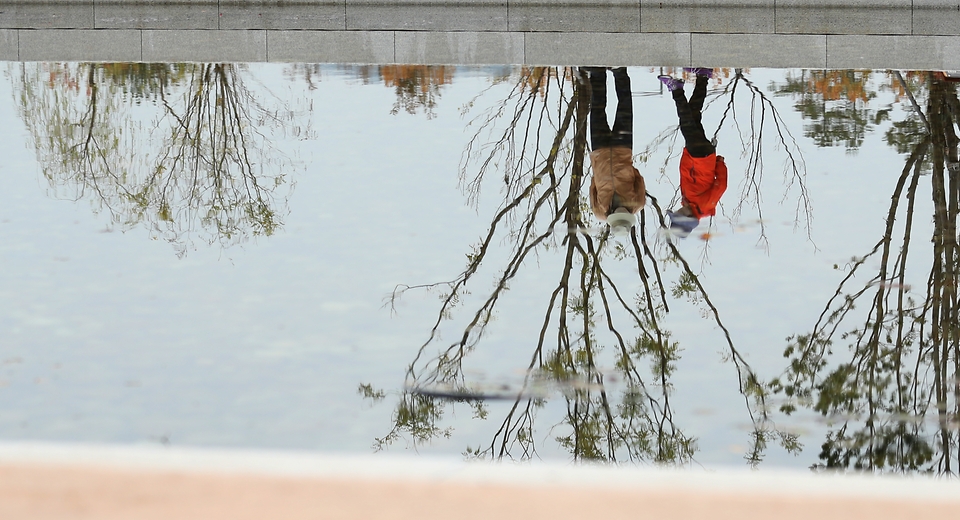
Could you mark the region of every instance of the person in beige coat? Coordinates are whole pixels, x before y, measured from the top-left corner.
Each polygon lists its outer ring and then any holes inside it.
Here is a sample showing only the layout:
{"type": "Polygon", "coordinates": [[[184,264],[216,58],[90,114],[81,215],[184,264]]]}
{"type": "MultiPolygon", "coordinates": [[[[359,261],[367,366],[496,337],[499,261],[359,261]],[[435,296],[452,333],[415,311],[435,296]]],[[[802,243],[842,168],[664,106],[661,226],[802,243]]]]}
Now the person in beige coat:
{"type": "Polygon", "coordinates": [[[636,222],[635,214],[645,206],[646,196],[644,179],[633,163],[633,113],[630,80],[625,67],[612,69],[618,102],[613,127],[609,126],[606,113],[606,89],[607,77],[605,68],[586,68],[591,88],[590,111],[589,115],[592,175],[590,187],[590,201],[593,212],[599,219],[607,222],[615,233],[627,232],[636,222]]]}

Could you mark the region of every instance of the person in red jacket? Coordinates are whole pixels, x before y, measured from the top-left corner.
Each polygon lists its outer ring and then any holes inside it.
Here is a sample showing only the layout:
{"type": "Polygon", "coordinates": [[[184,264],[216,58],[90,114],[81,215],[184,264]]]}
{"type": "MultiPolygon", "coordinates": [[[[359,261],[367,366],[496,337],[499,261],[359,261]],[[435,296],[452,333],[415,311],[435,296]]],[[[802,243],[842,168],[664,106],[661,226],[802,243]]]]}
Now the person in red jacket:
{"type": "Polygon", "coordinates": [[[680,181],[682,204],[678,210],[668,213],[672,233],[681,238],[688,236],[697,226],[701,218],[715,215],[717,205],[727,186],[727,170],[723,157],[716,154],[715,145],[706,137],[702,124],[702,107],[705,99],[708,79],[712,77],[712,69],[700,68],[686,69],[696,74],[696,81],[693,93],[688,101],[683,90],[683,81],[669,76],[659,76],[659,80],[669,89],[675,102],[680,123],[680,130],[684,138],[685,143],[680,162],[680,181]]]}

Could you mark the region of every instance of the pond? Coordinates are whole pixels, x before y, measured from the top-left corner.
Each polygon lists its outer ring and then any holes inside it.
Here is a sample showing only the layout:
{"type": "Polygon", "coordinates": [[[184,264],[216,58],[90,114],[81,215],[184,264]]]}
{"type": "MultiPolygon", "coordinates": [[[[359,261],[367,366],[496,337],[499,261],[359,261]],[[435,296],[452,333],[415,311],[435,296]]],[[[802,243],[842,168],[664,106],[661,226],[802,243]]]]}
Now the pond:
{"type": "MultiPolygon", "coordinates": [[[[689,236],[668,232],[669,211],[681,207],[680,162],[684,143],[673,98],[658,74],[687,79],[682,90],[691,96],[694,72],[653,66],[628,68],[626,88],[600,69],[609,96],[630,92],[633,161],[645,181],[646,201],[629,233],[615,233],[591,211],[591,84],[585,69],[556,67],[349,66],[316,64],[144,63],[6,63],[0,86],[0,260],[0,439],[433,454],[484,459],[600,461],[649,465],[744,466],[940,473],[957,471],[960,322],[958,295],[958,84],[939,71],[716,69],[710,71],[701,123],[728,168],[728,182],[714,216],[704,215],[689,236]]],[[[611,122],[619,115],[613,100],[605,108],[611,122]]]]}

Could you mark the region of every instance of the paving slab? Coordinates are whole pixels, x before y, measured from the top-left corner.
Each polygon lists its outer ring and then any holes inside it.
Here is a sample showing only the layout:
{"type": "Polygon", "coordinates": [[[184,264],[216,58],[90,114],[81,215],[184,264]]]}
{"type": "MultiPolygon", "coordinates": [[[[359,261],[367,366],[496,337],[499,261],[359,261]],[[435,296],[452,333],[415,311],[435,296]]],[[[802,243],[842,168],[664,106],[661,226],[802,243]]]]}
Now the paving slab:
{"type": "Polygon", "coordinates": [[[913,7],[922,9],[935,8],[950,10],[960,11],[960,0],[913,0],[913,7]]]}
{"type": "Polygon", "coordinates": [[[267,31],[267,50],[269,61],[319,63],[344,63],[379,64],[395,62],[395,33],[391,31],[267,31]]]}
{"type": "Polygon", "coordinates": [[[840,7],[855,9],[894,8],[905,9],[910,9],[913,5],[913,0],[776,0],[775,6],[778,8],[801,8],[818,9],[840,7]]]}
{"type": "Polygon", "coordinates": [[[693,34],[691,43],[692,47],[692,62],[695,66],[754,67],[788,68],[792,67],[809,68],[823,68],[827,66],[827,58],[826,35],[743,34],[718,35],[714,34],[693,34]]]}
{"type": "Polygon", "coordinates": [[[366,5],[352,5],[346,11],[346,30],[389,30],[448,31],[508,31],[506,5],[459,6],[454,9],[442,6],[422,5],[392,5],[388,6],[366,5]]]}
{"type": "Polygon", "coordinates": [[[24,61],[103,61],[134,62],[141,61],[141,36],[138,30],[118,30],[104,31],[80,29],[51,31],[33,30],[19,30],[19,60],[24,61]]]}
{"type": "Polygon", "coordinates": [[[77,446],[0,443],[0,519],[13,520],[92,518],[99,520],[260,520],[264,518],[346,520],[380,518],[401,520],[496,519],[548,520],[590,518],[613,519],[810,520],[953,518],[960,504],[955,481],[922,477],[908,478],[849,475],[814,475],[810,473],[719,468],[715,470],[587,465],[543,462],[521,465],[466,462],[460,459],[405,456],[337,455],[309,452],[206,450],[177,447],[77,446]]]}
{"type": "Polygon", "coordinates": [[[7,61],[19,61],[19,46],[18,31],[15,29],[0,29],[0,60],[7,61]]]}
{"type": "Polygon", "coordinates": [[[743,33],[775,33],[775,10],[764,7],[727,7],[712,9],[668,5],[663,7],[643,7],[641,15],[641,32],[679,32],[736,34],[743,33]]]}
{"type": "Polygon", "coordinates": [[[252,2],[223,0],[220,5],[220,29],[227,29],[316,30],[346,30],[346,13],[344,1],[328,1],[324,3],[318,2],[309,4],[280,2],[252,2]]]}
{"type": "Polygon", "coordinates": [[[634,33],[641,31],[641,17],[639,5],[574,6],[530,4],[513,5],[512,1],[508,13],[508,29],[512,31],[533,32],[617,32],[634,33]]]}
{"type": "Polygon", "coordinates": [[[527,33],[525,37],[525,60],[527,64],[538,65],[615,66],[637,66],[641,65],[660,66],[690,66],[690,35],[685,33],[675,34],[629,34],[607,33],[527,33]]]}
{"type": "Polygon", "coordinates": [[[952,9],[930,8],[918,8],[913,10],[913,35],[943,35],[956,36],[960,35],[960,7],[952,9]]]}
{"type": "Polygon", "coordinates": [[[492,64],[523,64],[525,60],[524,49],[524,34],[502,32],[504,33],[482,32],[472,33],[396,32],[396,62],[401,63],[465,65],[492,64]]]}
{"type": "Polygon", "coordinates": [[[925,36],[903,37],[863,35],[828,35],[827,40],[827,68],[889,68],[919,70],[960,69],[960,38],[939,36],[925,36]]]}
{"type": "Polygon", "coordinates": [[[49,29],[91,29],[95,27],[94,4],[92,0],[86,2],[62,3],[28,3],[24,4],[12,3],[6,3],[0,4],[0,28],[49,29]]]}
{"type": "Polygon", "coordinates": [[[846,8],[842,7],[814,9],[802,7],[782,7],[778,6],[776,10],[776,32],[795,34],[851,34],[874,35],[910,35],[912,31],[912,12],[908,9],[900,9],[876,7],[864,8],[846,8]]]}
{"type": "Polygon", "coordinates": [[[266,32],[261,30],[227,31],[180,30],[142,30],[142,60],[148,62],[182,61],[187,62],[265,62],[267,57],[266,42],[266,32]]]}
{"type": "Polygon", "coordinates": [[[219,29],[219,8],[216,2],[205,2],[170,4],[145,3],[131,4],[124,2],[99,2],[95,3],[95,28],[124,29],[219,29]]]}

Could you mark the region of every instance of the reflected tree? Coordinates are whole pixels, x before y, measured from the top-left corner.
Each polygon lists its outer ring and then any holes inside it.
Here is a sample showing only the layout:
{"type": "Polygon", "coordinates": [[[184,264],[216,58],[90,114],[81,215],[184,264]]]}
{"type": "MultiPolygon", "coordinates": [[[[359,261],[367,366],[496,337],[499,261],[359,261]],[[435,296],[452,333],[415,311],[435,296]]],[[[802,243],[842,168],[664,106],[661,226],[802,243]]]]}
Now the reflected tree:
{"type": "Polygon", "coordinates": [[[809,123],[805,127],[805,136],[812,139],[818,147],[844,146],[850,151],[858,149],[862,144],[866,134],[889,117],[890,108],[877,109],[870,106],[870,101],[877,97],[877,91],[869,89],[873,72],[868,70],[811,70],[803,69],[797,77],[788,73],[784,84],[772,86],[777,95],[788,95],[797,100],[795,107],[809,123]]]}
{"type": "Polygon", "coordinates": [[[292,162],[275,148],[272,138],[291,132],[305,131],[296,121],[298,115],[261,86],[251,89],[243,66],[232,64],[81,63],[77,64],[19,64],[15,70],[19,111],[34,141],[43,174],[56,195],[75,200],[89,199],[97,211],[106,210],[113,224],[124,230],[141,225],[150,229],[154,237],[170,241],[181,255],[197,240],[227,246],[277,231],[286,212],[286,195],[278,194],[278,188],[292,186],[288,178],[292,162]]]}
{"type": "MultiPolygon", "coordinates": [[[[686,464],[694,460],[696,441],[679,427],[674,412],[671,381],[682,348],[663,325],[672,297],[695,299],[724,332],[728,359],[734,365],[753,429],[750,463],[759,463],[768,442],[775,439],[792,451],[797,448],[795,437],[773,428],[766,415],[766,391],[735,346],[697,275],[671,243],[658,245],[647,240],[663,225],[663,212],[652,195],[630,236],[622,243],[598,226],[583,195],[590,87],[576,69],[523,68],[504,99],[470,122],[477,130],[465,153],[461,179],[469,201],[476,201],[485,179],[501,185],[503,197],[488,229],[467,257],[467,267],[453,280],[417,286],[398,286],[390,300],[391,306],[410,290],[431,290],[440,294],[441,306],[427,338],[407,370],[406,385],[396,404],[391,431],[374,443],[379,450],[405,437],[416,445],[453,433],[441,423],[451,403],[469,404],[475,417],[488,420],[490,400],[505,401],[506,410],[488,443],[466,448],[467,457],[528,459],[538,456],[537,419],[552,394],[560,394],[565,404],[561,420],[548,428],[556,442],[577,461],[644,461],[665,464],[686,464]],[[483,385],[465,377],[464,362],[478,347],[494,319],[496,308],[524,268],[556,269],[556,283],[546,298],[522,381],[514,385],[483,385]],[[495,270],[493,290],[468,311],[452,342],[442,343],[441,331],[457,320],[456,311],[472,298],[467,286],[496,259],[504,258],[495,270]],[[664,280],[665,264],[680,266],[680,279],[671,286],[664,280]],[[507,252],[492,251],[503,244],[507,252]],[[625,262],[632,274],[623,275],[625,262]]],[[[383,396],[362,385],[364,396],[383,396]]]]}
{"type": "Polygon", "coordinates": [[[433,118],[437,100],[440,94],[440,87],[451,82],[454,68],[443,66],[403,65],[382,66],[380,72],[385,85],[394,88],[397,99],[390,113],[396,114],[402,111],[413,115],[422,109],[428,118],[433,118]]]}
{"type": "Polygon", "coordinates": [[[924,81],[911,81],[926,90],[925,110],[919,102],[911,119],[923,126],[917,137],[892,143],[897,146],[913,141],[895,185],[881,237],[870,251],[840,268],[846,273],[810,332],[790,337],[784,354],[791,364],[773,384],[773,389],[787,399],[780,409],[789,414],[804,406],[823,415],[834,425],[826,436],[815,469],[955,474],[960,463],[957,420],[960,415],[960,306],[958,300],[958,200],[960,196],[957,125],[960,112],[956,86],[934,73],[924,73],[924,81]],[[933,225],[929,251],[922,251],[926,238],[917,244],[914,234],[925,225],[917,212],[926,206],[921,199],[930,196],[933,225]],[[914,267],[917,255],[929,264],[921,268],[914,267]],[[913,280],[925,280],[919,290],[913,290],[913,280]],[[929,175],[924,175],[924,162],[930,166],[929,175]]]}

